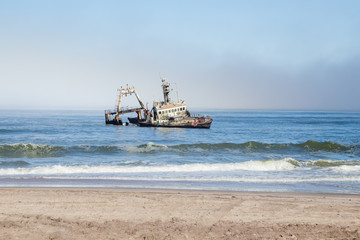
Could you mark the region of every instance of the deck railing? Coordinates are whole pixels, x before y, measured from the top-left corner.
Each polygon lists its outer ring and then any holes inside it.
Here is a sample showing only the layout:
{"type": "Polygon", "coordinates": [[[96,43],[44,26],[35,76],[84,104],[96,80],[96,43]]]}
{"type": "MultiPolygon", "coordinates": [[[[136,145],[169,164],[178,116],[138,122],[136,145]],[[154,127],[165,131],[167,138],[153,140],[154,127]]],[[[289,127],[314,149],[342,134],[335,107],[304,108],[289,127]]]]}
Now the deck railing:
{"type": "MultiPolygon", "coordinates": [[[[120,113],[122,112],[126,112],[128,111],[142,109],[138,107],[134,107],[124,106],[126,107],[121,107],[120,109],[120,113]]],[[[112,109],[114,110],[108,109],[110,110],[105,110],[105,114],[115,114],[117,111],[117,109],[112,109]]]]}

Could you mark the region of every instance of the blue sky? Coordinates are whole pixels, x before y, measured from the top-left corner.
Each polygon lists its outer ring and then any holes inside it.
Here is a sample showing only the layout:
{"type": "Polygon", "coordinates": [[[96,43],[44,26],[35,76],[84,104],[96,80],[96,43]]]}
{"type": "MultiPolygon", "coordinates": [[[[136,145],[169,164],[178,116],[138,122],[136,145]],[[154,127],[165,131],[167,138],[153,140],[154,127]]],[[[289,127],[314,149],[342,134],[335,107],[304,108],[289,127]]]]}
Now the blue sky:
{"type": "MultiPolygon", "coordinates": [[[[11,1],[1,0],[0,5],[0,109],[104,109],[114,107],[117,89],[127,84],[135,86],[145,103],[161,99],[160,75],[173,83],[173,87],[178,90],[179,98],[185,99],[189,106],[195,108],[269,109],[300,110],[335,110],[360,111],[360,26],[359,1],[165,1],[11,1]]],[[[134,105],[134,99],[129,99],[128,105],[134,105]]]]}

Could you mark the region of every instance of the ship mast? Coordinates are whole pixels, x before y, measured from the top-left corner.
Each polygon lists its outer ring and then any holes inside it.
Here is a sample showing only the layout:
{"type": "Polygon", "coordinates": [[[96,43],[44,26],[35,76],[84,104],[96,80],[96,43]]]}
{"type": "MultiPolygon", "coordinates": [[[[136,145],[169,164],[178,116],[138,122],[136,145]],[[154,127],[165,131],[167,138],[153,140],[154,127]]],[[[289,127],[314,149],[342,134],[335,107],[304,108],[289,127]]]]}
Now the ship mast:
{"type": "Polygon", "coordinates": [[[162,84],[164,99],[164,103],[165,105],[169,103],[170,101],[169,95],[170,91],[169,87],[170,85],[169,83],[165,82],[165,79],[162,79],[163,84],[162,84]]]}

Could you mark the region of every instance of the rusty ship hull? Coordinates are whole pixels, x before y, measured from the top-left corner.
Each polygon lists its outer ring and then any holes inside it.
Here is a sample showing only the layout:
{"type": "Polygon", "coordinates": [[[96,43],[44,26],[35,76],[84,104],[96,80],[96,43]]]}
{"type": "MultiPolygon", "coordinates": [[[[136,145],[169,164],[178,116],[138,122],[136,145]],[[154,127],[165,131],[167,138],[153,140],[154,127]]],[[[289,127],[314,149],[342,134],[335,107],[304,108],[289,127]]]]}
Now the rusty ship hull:
{"type": "Polygon", "coordinates": [[[209,129],[213,120],[209,117],[205,118],[206,117],[193,117],[195,118],[191,118],[183,119],[179,121],[162,121],[164,122],[156,121],[151,121],[153,122],[147,121],[139,121],[138,124],[141,127],[152,127],[173,128],[200,128],[209,129]]]}

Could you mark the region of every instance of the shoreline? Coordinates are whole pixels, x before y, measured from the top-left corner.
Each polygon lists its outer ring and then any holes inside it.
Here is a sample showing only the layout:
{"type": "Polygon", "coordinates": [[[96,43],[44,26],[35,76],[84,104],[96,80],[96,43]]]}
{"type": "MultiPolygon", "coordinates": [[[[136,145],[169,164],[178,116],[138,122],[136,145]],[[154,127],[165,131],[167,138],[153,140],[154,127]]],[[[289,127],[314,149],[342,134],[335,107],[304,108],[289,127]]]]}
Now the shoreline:
{"type": "Polygon", "coordinates": [[[265,239],[327,239],[331,238],[352,239],[360,239],[360,195],[354,194],[322,193],[252,192],[227,191],[127,188],[89,188],[8,187],[0,189],[0,239],[265,239]]]}
{"type": "Polygon", "coordinates": [[[5,178],[0,178],[0,188],[55,188],[59,189],[63,188],[86,189],[100,189],[104,188],[109,189],[152,189],[182,191],[201,191],[240,192],[260,192],[283,193],[316,193],[355,194],[353,195],[360,194],[360,189],[358,186],[354,186],[355,183],[349,183],[343,186],[334,182],[327,184],[323,182],[315,183],[317,182],[291,183],[283,183],[279,184],[275,183],[268,183],[264,182],[260,183],[254,182],[245,182],[235,183],[237,182],[215,181],[188,181],[180,180],[176,181],[168,180],[140,180],[118,179],[81,178],[80,179],[64,178],[41,178],[36,177],[28,178],[19,177],[15,178],[5,178]]]}
{"type": "Polygon", "coordinates": [[[0,192],[3,190],[49,190],[72,191],[88,191],[111,192],[126,193],[130,192],[153,193],[172,193],[183,194],[187,193],[210,194],[221,194],[228,195],[232,194],[243,195],[272,195],[295,196],[320,197],[324,196],[333,197],[351,197],[360,198],[360,194],[354,193],[341,193],[319,192],[299,192],[263,191],[253,191],[223,190],[219,190],[197,189],[186,189],[164,188],[159,188],[133,187],[115,187],[111,186],[107,187],[102,187],[94,186],[96,187],[81,186],[69,187],[59,186],[61,187],[53,186],[40,186],[36,187],[32,186],[0,186],[0,192]]]}

